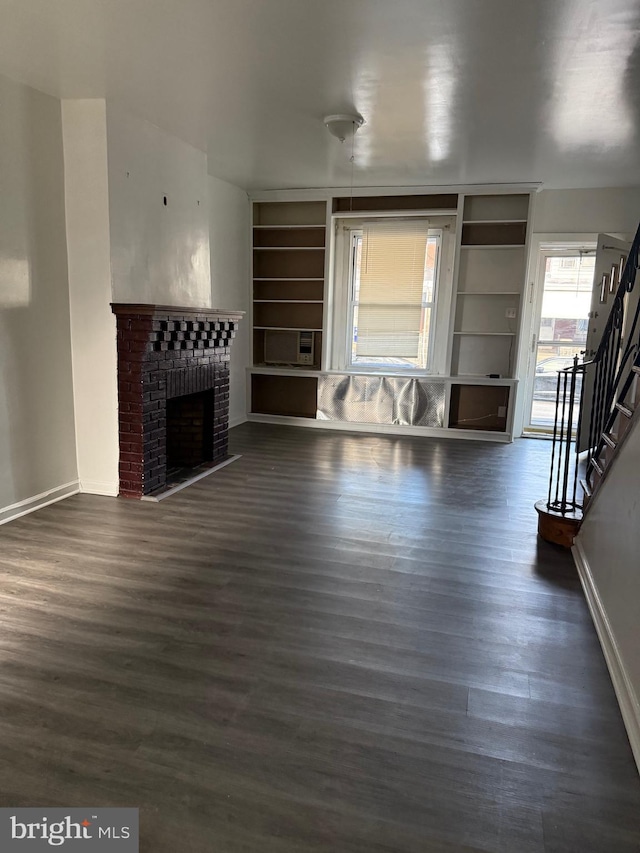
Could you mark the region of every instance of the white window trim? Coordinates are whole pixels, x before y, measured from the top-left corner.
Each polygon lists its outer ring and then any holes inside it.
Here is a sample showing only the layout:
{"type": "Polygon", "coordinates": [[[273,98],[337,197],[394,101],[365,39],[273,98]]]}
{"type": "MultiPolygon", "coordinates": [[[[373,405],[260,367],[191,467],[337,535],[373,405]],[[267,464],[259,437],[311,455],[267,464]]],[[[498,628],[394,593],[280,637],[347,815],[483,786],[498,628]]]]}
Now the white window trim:
{"type": "MultiPolygon", "coordinates": [[[[453,272],[455,252],[455,216],[430,216],[426,214],[423,218],[428,218],[430,231],[439,232],[440,244],[435,292],[431,321],[432,329],[430,336],[427,369],[397,366],[351,365],[349,357],[350,336],[352,327],[350,289],[351,285],[351,236],[353,231],[362,230],[365,223],[373,218],[385,218],[378,216],[346,217],[334,216],[334,259],[331,282],[331,300],[332,310],[329,320],[332,325],[328,369],[351,374],[402,375],[419,376],[448,375],[447,357],[453,285],[453,272]]],[[[407,220],[417,216],[406,215],[407,220]]]]}

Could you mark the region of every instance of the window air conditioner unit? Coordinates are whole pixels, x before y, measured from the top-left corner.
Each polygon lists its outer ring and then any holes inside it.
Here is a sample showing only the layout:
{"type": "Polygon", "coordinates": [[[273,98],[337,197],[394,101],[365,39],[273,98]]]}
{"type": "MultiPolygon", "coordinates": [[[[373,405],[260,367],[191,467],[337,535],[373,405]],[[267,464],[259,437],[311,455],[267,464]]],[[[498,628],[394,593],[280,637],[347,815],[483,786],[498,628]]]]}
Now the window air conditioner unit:
{"type": "Polygon", "coordinates": [[[314,366],[314,333],[310,331],[284,330],[265,330],[264,341],[264,364],[297,365],[314,366]]]}

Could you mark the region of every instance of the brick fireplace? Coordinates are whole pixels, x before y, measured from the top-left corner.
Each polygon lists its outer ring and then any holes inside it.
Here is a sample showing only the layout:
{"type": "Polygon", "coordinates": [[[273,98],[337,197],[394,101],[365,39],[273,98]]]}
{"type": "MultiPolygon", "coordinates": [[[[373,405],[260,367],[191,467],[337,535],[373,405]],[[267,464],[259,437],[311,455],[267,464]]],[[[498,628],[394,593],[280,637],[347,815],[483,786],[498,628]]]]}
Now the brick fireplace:
{"type": "Polygon", "coordinates": [[[112,303],[117,325],[119,448],[119,494],[124,497],[139,498],[160,493],[167,488],[167,473],[175,468],[195,468],[201,465],[214,465],[228,458],[229,372],[230,349],[242,312],[151,305],[112,303]]]}

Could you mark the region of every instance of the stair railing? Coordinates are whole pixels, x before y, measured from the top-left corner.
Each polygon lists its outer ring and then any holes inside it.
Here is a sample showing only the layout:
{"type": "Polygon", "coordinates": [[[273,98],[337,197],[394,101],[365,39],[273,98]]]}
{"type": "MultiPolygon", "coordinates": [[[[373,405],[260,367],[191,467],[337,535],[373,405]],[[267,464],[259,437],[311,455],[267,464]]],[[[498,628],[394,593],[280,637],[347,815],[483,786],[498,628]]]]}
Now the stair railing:
{"type": "Polygon", "coordinates": [[[591,486],[594,469],[592,462],[598,459],[605,444],[603,436],[612,429],[616,416],[616,403],[625,403],[634,378],[632,365],[640,363],[640,299],[638,300],[625,339],[624,335],[629,313],[629,295],[634,291],[640,256],[640,225],[628,256],[620,275],[619,283],[599,347],[591,360],[580,363],[576,355],[573,365],[558,372],[553,440],[547,506],[548,510],[566,516],[580,514],[583,504],[578,496],[579,440],[583,427],[584,397],[587,379],[593,377],[593,388],[589,427],[586,481],[591,486]]]}
{"type": "Polygon", "coordinates": [[[616,402],[624,403],[630,390],[634,375],[631,368],[638,356],[640,344],[640,299],[637,303],[625,340],[624,335],[629,313],[629,295],[634,291],[640,256],[640,225],[628,256],[620,275],[620,280],[598,350],[592,360],[585,365],[593,365],[594,374],[593,393],[587,454],[587,482],[591,484],[594,470],[591,461],[599,457],[605,443],[603,436],[612,429],[616,415],[616,402]]]}

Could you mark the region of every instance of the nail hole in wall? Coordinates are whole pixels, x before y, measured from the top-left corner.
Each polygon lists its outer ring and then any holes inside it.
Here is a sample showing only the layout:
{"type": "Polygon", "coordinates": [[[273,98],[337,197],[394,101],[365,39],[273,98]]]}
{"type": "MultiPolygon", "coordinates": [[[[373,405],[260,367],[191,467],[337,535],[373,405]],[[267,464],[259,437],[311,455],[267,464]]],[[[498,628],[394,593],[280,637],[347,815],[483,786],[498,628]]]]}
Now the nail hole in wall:
{"type": "Polygon", "coordinates": [[[163,196],[163,202],[164,206],[167,206],[167,195],[163,196]]]}

